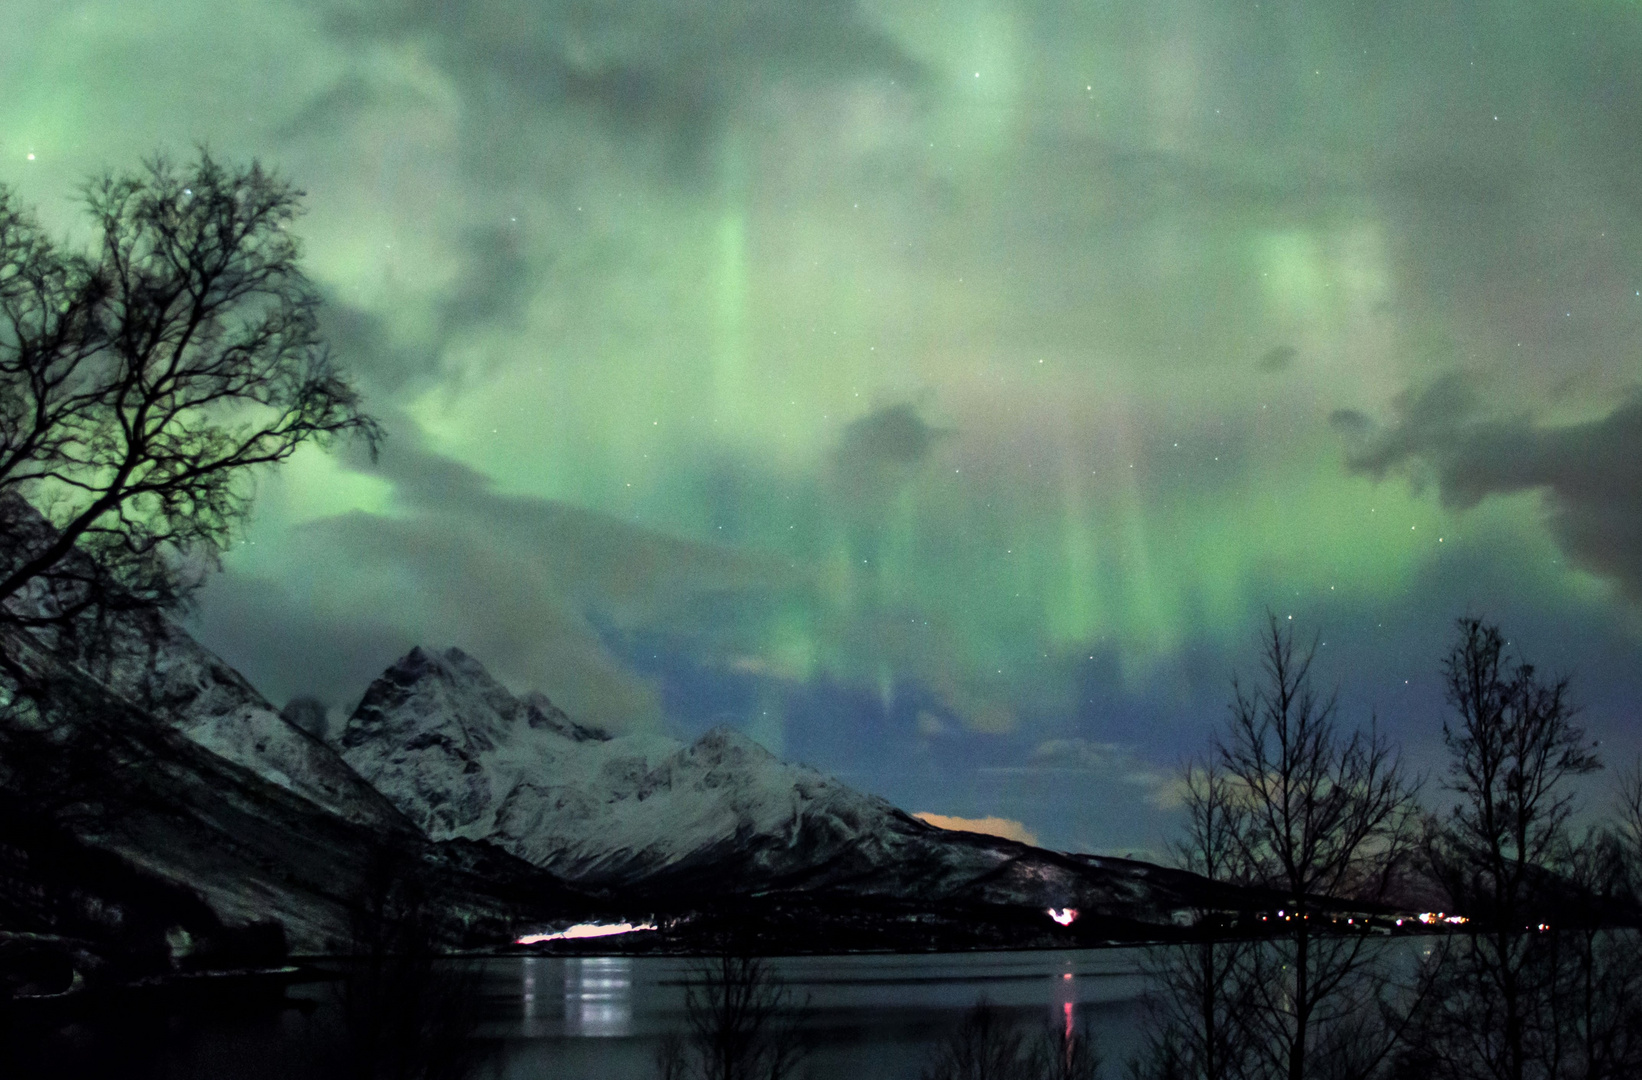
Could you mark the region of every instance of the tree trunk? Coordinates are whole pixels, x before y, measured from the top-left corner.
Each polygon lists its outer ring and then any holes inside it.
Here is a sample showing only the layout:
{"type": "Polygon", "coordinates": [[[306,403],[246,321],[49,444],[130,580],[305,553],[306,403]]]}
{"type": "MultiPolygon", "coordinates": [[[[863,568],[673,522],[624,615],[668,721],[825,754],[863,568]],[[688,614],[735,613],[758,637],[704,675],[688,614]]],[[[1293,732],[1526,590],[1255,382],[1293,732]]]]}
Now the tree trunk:
{"type": "Polygon", "coordinates": [[[1298,931],[1294,937],[1296,948],[1295,957],[1294,1026],[1291,1045],[1289,1049],[1288,1080],[1305,1080],[1307,1040],[1311,1009],[1309,999],[1309,930],[1306,919],[1306,913],[1303,908],[1295,913],[1298,924],[1298,931]]]}

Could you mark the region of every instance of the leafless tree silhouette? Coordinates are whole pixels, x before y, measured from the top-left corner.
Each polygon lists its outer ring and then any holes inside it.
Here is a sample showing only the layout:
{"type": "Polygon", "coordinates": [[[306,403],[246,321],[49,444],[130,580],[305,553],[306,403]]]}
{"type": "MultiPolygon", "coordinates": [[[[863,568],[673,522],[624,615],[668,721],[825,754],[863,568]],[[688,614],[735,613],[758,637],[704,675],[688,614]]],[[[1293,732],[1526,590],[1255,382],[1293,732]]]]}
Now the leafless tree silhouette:
{"type": "Polygon", "coordinates": [[[955,1030],[937,1047],[922,1074],[923,1080],[1094,1080],[1099,1074],[1101,1061],[1098,1046],[1087,1024],[1075,1027],[1056,1023],[1046,1024],[1033,1035],[1029,1026],[1015,1021],[984,997],[965,1013],[955,1030]]]}
{"type": "Polygon", "coordinates": [[[380,429],[361,409],[357,392],[335,366],[317,331],[318,296],[299,266],[300,246],[288,228],[299,212],[300,191],[254,162],[248,167],[224,165],[204,151],[186,168],[156,156],[139,172],[95,178],[82,191],[97,239],[90,251],[61,251],[5,188],[0,190],[0,628],[64,633],[118,611],[173,606],[183,601],[249,510],[249,471],[286,460],[302,445],[357,434],[375,451],[380,429]]]}
{"type": "Polygon", "coordinates": [[[1100,1075],[1102,1060],[1100,1050],[1090,1027],[1086,1022],[1076,1026],[1050,1023],[1042,1029],[1035,1052],[1035,1080],[1095,1080],[1100,1075]]]}
{"type": "Polygon", "coordinates": [[[1441,987],[1412,1037],[1405,1070],[1410,1075],[1498,1080],[1635,1075],[1634,1019],[1637,976],[1633,933],[1608,926],[1625,884],[1623,880],[1625,833],[1595,831],[1576,841],[1569,824],[1576,805],[1569,781],[1601,767],[1569,701],[1567,679],[1544,680],[1531,664],[1507,655],[1508,643],[1497,627],[1469,616],[1458,621],[1458,637],[1443,666],[1451,719],[1443,727],[1451,758],[1446,786],[1456,799],[1447,815],[1432,822],[1427,845],[1432,874],[1446,889],[1452,908],[1470,917],[1472,932],[1444,943],[1437,972],[1441,987]]]}
{"type": "MultiPolygon", "coordinates": [[[[1253,953],[1260,944],[1237,936],[1219,911],[1194,912],[1202,939],[1192,943],[1159,945],[1148,951],[1146,965],[1152,989],[1146,995],[1150,1045],[1143,1061],[1132,1071],[1139,1077],[1168,1080],[1234,1080],[1248,1075],[1253,1050],[1247,1018],[1252,1002],[1253,953]]],[[[1240,788],[1216,757],[1188,764],[1183,775],[1183,800],[1187,821],[1186,835],[1173,846],[1174,861],[1182,868],[1218,881],[1247,885],[1251,872],[1243,857],[1248,804],[1240,788]]]]}
{"type": "Polygon", "coordinates": [[[789,991],[762,958],[727,952],[702,962],[686,989],[688,1036],[676,1036],[663,1041],[656,1064],[663,1080],[785,1080],[794,1076],[807,1054],[789,991]]]}
{"type": "Polygon", "coordinates": [[[387,847],[374,855],[360,892],[352,900],[350,915],[351,955],[337,989],[346,1038],[347,1065],[356,1080],[456,1080],[472,1074],[487,1050],[472,1037],[480,1019],[481,965],[471,959],[443,955],[436,922],[411,861],[387,847]]]}
{"type": "Polygon", "coordinates": [[[1231,716],[1216,755],[1238,809],[1233,830],[1238,866],[1249,879],[1277,891],[1284,899],[1280,939],[1250,956],[1260,966],[1243,977],[1251,996],[1242,1013],[1253,1032],[1251,1047],[1268,1058],[1264,1070],[1296,1080],[1316,1075],[1326,1061],[1330,1072],[1356,1076],[1384,1055],[1364,1054],[1367,1032],[1360,1026],[1377,1005],[1374,965],[1378,946],[1368,934],[1327,932],[1321,898],[1379,899],[1411,850],[1417,818],[1413,794],[1390,744],[1375,729],[1347,731],[1338,719],[1336,699],[1314,689],[1311,672],[1316,646],[1296,650],[1291,628],[1270,615],[1263,639],[1263,677],[1254,687],[1235,680],[1231,716]]]}
{"type": "Polygon", "coordinates": [[[1034,1080],[1037,1069],[1025,1030],[984,998],[966,1012],[958,1026],[938,1049],[922,1076],[924,1080],[1034,1080]]]}

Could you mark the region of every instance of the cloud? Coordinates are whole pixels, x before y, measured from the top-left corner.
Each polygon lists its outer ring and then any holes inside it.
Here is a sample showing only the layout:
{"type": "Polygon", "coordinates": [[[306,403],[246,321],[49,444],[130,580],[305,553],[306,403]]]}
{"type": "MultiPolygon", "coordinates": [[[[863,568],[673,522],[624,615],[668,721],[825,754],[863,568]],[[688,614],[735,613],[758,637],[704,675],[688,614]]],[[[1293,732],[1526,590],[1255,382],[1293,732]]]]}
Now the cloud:
{"type": "Polygon", "coordinates": [[[1453,374],[1398,399],[1396,420],[1382,430],[1368,432],[1360,447],[1348,455],[1348,468],[1380,479],[1394,471],[1406,472],[1415,482],[1434,481],[1444,505],[1465,510],[1490,496],[1532,490],[1543,493],[1552,535],[1573,564],[1614,581],[1631,601],[1642,604],[1642,393],[1633,394],[1603,417],[1580,423],[1544,427],[1525,414],[1500,418],[1488,414],[1472,381],[1453,374]]]}
{"type": "Polygon", "coordinates": [[[1035,746],[1028,758],[1027,770],[1043,770],[1085,772],[1146,790],[1145,798],[1154,805],[1166,808],[1170,806],[1168,791],[1172,778],[1141,759],[1133,746],[1112,742],[1104,742],[1075,737],[1046,740],[1035,746]]]}
{"type": "Polygon", "coordinates": [[[385,619],[380,610],[339,611],[318,603],[285,583],[227,571],[210,579],[189,628],[276,705],[300,696],[316,698],[326,705],[349,711],[371,681],[418,642],[413,631],[385,619]]]}
{"type": "Polygon", "coordinates": [[[1020,822],[1015,820],[991,816],[975,819],[936,814],[931,812],[919,812],[912,815],[917,819],[941,829],[970,832],[1000,837],[1035,846],[1039,845],[1037,837],[1020,822]]]}
{"type": "Polygon", "coordinates": [[[845,428],[838,452],[841,460],[873,465],[912,465],[922,460],[936,441],[944,432],[927,424],[912,405],[903,403],[878,409],[852,422],[845,428]]]}
{"type": "Polygon", "coordinates": [[[787,561],[671,537],[615,517],[550,499],[497,493],[482,473],[424,447],[414,427],[389,413],[390,438],[374,464],[353,448],[344,452],[347,466],[392,482],[394,507],[387,514],[356,511],[314,520],[290,529],[280,544],[280,572],[270,581],[231,571],[213,580],[203,596],[199,618],[207,639],[275,699],[308,693],[334,704],[353,695],[410,645],[461,646],[516,690],[539,688],[576,717],[615,731],[657,725],[662,716],[659,688],[612,651],[605,637],[609,629],[695,627],[703,602],[741,596],[749,604],[803,582],[787,561]]]}
{"type": "Polygon", "coordinates": [[[833,454],[832,464],[838,490],[846,499],[863,501],[870,507],[899,489],[928,457],[935,445],[951,432],[927,423],[911,403],[899,403],[879,408],[851,422],[844,428],[833,454]]]}
{"type": "Polygon", "coordinates": [[[817,0],[802,5],[773,0],[701,5],[668,0],[574,3],[569,0],[404,0],[386,3],[342,0],[321,5],[335,31],[347,41],[427,42],[437,62],[464,90],[471,104],[494,123],[552,106],[585,107],[614,130],[662,136],[674,165],[694,169],[704,164],[702,152],[742,102],[758,100],[759,88],[785,76],[832,81],[886,74],[906,83],[918,79],[919,67],[848,0],[817,0]]]}
{"type": "Polygon", "coordinates": [[[1335,430],[1350,439],[1361,439],[1369,434],[1373,426],[1370,418],[1363,412],[1351,409],[1336,409],[1329,414],[1328,422],[1335,430]]]}
{"type": "Polygon", "coordinates": [[[422,331],[408,335],[395,332],[395,320],[377,311],[349,303],[344,296],[332,292],[320,312],[321,330],[341,363],[373,394],[388,395],[464,374],[447,368],[449,351],[475,335],[495,332],[516,333],[524,327],[526,309],[544,278],[546,257],[531,260],[519,228],[491,224],[464,228],[450,245],[458,267],[448,287],[427,301],[430,316],[422,331]]]}
{"type": "Polygon", "coordinates": [[[1115,743],[1097,742],[1080,738],[1058,738],[1044,741],[1034,748],[1029,759],[1034,765],[1046,767],[1110,770],[1131,755],[1128,749],[1115,743]]]}
{"type": "Polygon", "coordinates": [[[1284,371],[1292,367],[1299,353],[1292,345],[1280,345],[1270,349],[1261,356],[1257,365],[1260,370],[1268,372],[1279,372],[1284,371]]]}

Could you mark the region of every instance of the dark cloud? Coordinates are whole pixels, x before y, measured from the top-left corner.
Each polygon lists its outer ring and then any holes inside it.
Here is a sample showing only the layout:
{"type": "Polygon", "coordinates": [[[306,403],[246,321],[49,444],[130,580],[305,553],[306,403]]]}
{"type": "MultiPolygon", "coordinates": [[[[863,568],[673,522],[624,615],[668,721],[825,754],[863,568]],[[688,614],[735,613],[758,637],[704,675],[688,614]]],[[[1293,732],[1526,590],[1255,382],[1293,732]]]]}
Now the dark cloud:
{"type": "Polygon", "coordinates": [[[1272,348],[1263,354],[1260,358],[1257,365],[1262,371],[1273,372],[1279,372],[1289,369],[1294,363],[1298,355],[1297,349],[1288,345],[1280,345],[1272,348]]]}
{"type": "Polygon", "coordinates": [[[833,455],[832,465],[836,489],[852,516],[867,515],[864,524],[875,526],[884,508],[884,500],[903,487],[911,478],[939,440],[951,432],[927,424],[913,404],[901,403],[878,408],[845,426],[833,455]]]}
{"type": "Polygon", "coordinates": [[[903,403],[878,409],[850,423],[844,430],[838,452],[840,461],[858,462],[868,465],[911,465],[921,461],[944,432],[927,424],[912,405],[903,403]]]}
{"type": "Polygon", "coordinates": [[[1366,414],[1358,410],[1348,409],[1337,409],[1329,414],[1328,421],[1331,427],[1349,437],[1358,438],[1366,435],[1372,429],[1372,422],[1366,414]]]}
{"type": "Polygon", "coordinates": [[[1467,509],[1490,495],[1538,489],[1544,493],[1552,532],[1569,559],[1587,570],[1615,581],[1632,600],[1642,604],[1642,394],[1635,394],[1601,419],[1558,426],[1539,426],[1527,414],[1501,419],[1487,414],[1473,385],[1462,376],[1448,376],[1399,400],[1396,422],[1371,437],[1347,459],[1351,469],[1380,478],[1396,468],[1433,478],[1445,505],[1467,509]]]}
{"type": "Polygon", "coordinates": [[[348,119],[363,110],[371,108],[413,107],[431,104],[425,95],[401,83],[384,85],[374,82],[355,72],[349,72],[313,97],[288,120],[274,130],[273,135],[282,141],[336,137],[341,134],[348,119]]]}
{"type": "Polygon", "coordinates": [[[331,707],[348,708],[361,696],[368,683],[418,642],[412,631],[384,622],[368,608],[340,614],[316,604],[314,596],[293,583],[278,582],[229,571],[213,577],[204,590],[190,629],[276,704],[300,697],[311,697],[331,707]]]}
{"type": "Polygon", "coordinates": [[[419,41],[430,44],[437,62],[467,89],[470,104],[500,120],[507,112],[550,105],[585,105],[617,128],[662,133],[677,143],[683,159],[693,155],[716,134],[727,116],[774,77],[835,79],[884,74],[908,82],[918,78],[917,64],[857,10],[854,0],[814,0],[799,4],[773,0],[707,5],[683,0],[405,0],[387,3],[342,0],[324,5],[334,27],[347,38],[419,41]]]}
{"type": "Polygon", "coordinates": [[[451,289],[443,293],[439,305],[439,336],[444,341],[476,327],[518,329],[526,305],[540,280],[544,268],[533,264],[524,249],[523,239],[518,228],[491,226],[469,230],[462,239],[463,271],[451,289]]]}
{"type": "Polygon", "coordinates": [[[332,294],[319,312],[321,331],[341,366],[355,378],[370,397],[390,395],[405,386],[438,375],[440,367],[439,349],[429,343],[396,341],[386,316],[349,303],[332,294]]]}
{"type": "Polygon", "coordinates": [[[456,244],[462,265],[452,284],[433,304],[432,330],[409,339],[394,332],[392,317],[348,303],[341,296],[331,295],[321,311],[321,329],[344,368],[359,375],[368,391],[388,396],[409,386],[445,375],[443,360],[447,348],[459,343],[465,334],[498,329],[515,331],[521,325],[528,303],[541,285],[547,268],[529,259],[517,228],[493,226],[469,229],[456,244]]]}
{"type": "Polygon", "coordinates": [[[479,471],[426,449],[410,422],[389,413],[390,438],[374,464],[353,448],[342,449],[348,467],[391,481],[397,508],[388,516],[354,511],[292,528],[283,546],[298,571],[285,573],[280,584],[230,573],[213,580],[202,598],[199,625],[206,639],[274,700],[308,694],[335,706],[358,696],[373,677],[412,646],[464,648],[515,689],[540,688],[577,717],[614,730],[656,724],[662,707],[652,682],[607,647],[609,628],[694,626],[704,597],[776,595],[803,582],[788,562],[670,537],[609,515],[549,499],[499,494],[479,471]]]}
{"type": "Polygon", "coordinates": [[[794,581],[787,561],[672,537],[610,515],[552,499],[495,493],[491,480],[476,469],[426,449],[410,423],[389,419],[390,441],[375,464],[355,459],[354,466],[387,479],[415,519],[445,522],[472,533],[476,545],[498,544],[517,549],[568,595],[585,605],[604,603],[615,616],[631,602],[653,611],[701,592],[750,585],[786,585],[794,581]]]}
{"type": "Polygon", "coordinates": [[[352,564],[371,567],[376,580],[341,582],[359,606],[372,610],[426,647],[458,646],[480,658],[489,670],[517,689],[539,688],[579,718],[619,731],[656,723],[659,707],[650,686],[608,653],[561,571],[579,551],[582,538],[544,529],[533,544],[483,518],[425,514],[397,519],[354,513],[310,524],[293,540],[297,545],[330,552],[352,564]]]}

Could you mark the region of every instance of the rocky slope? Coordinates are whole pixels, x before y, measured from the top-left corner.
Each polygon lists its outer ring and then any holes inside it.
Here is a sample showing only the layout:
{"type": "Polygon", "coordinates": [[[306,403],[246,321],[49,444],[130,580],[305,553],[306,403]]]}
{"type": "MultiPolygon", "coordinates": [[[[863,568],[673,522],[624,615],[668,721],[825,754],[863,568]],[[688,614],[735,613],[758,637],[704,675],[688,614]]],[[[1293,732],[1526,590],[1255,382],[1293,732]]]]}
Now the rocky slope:
{"type": "MultiPolygon", "coordinates": [[[[277,738],[261,742],[271,757],[257,769],[241,765],[185,734],[206,721],[157,715],[23,636],[2,644],[44,688],[36,700],[8,699],[0,714],[0,931],[91,940],[106,953],[133,956],[175,953],[181,942],[261,941],[260,951],[333,952],[351,949],[362,910],[388,889],[421,897],[417,916],[429,937],[448,944],[504,941],[519,926],[586,910],[585,900],[550,875],[485,844],[431,842],[391,807],[356,792],[363,783],[323,745],[305,759],[292,759],[277,738]],[[305,793],[310,790],[334,804],[338,790],[351,795],[340,813],[305,793]],[[304,760],[321,764],[304,774],[304,760]]],[[[231,708],[220,714],[231,732],[244,716],[231,708]]],[[[255,757],[260,741],[253,739],[229,749],[255,757]]]]}
{"type": "Polygon", "coordinates": [[[323,741],[287,720],[237,672],[170,619],[156,612],[128,616],[118,629],[105,659],[91,672],[112,691],[171,726],[198,745],[319,806],[363,826],[388,831],[404,830],[408,824],[392,803],[344,763],[323,741]]]}

